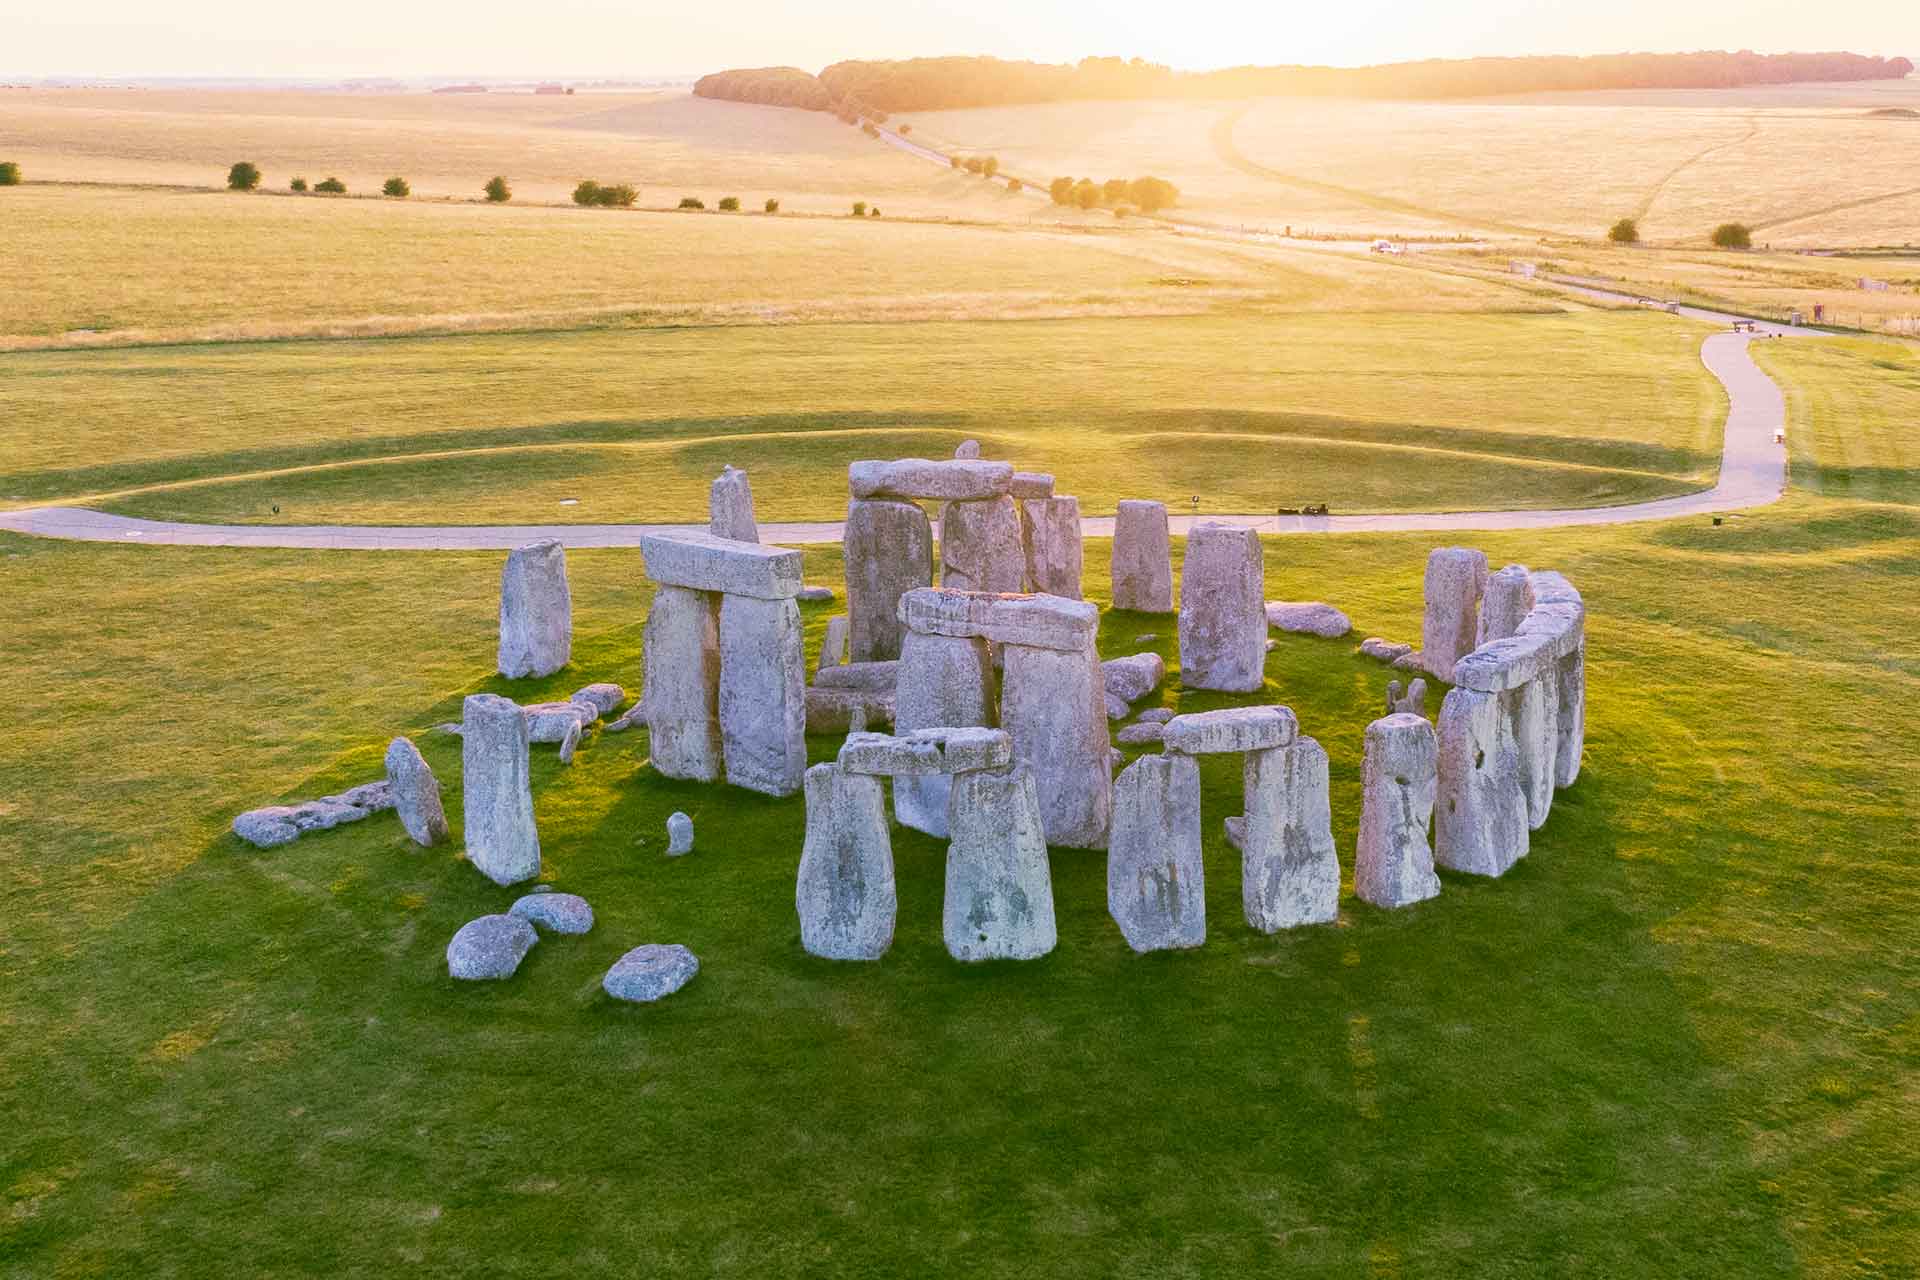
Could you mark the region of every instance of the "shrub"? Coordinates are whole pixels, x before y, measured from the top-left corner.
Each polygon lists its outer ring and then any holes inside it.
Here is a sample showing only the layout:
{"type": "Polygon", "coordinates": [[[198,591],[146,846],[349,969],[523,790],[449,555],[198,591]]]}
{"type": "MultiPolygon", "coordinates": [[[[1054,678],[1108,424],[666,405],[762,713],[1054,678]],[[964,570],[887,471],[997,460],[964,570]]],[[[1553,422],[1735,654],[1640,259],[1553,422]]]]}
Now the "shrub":
{"type": "Polygon", "coordinates": [[[228,189],[243,191],[251,191],[258,187],[261,180],[261,174],[258,168],[250,162],[238,162],[231,166],[227,179],[228,189]]]}
{"type": "Polygon", "coordinates": [[[1726,223],[1720,225],[1712,232],[1711,241],[1717,247],[1732,249],[1751,249],[1751,229],[1742,223],[1726,223]]]}
{"type": "Polygon", "coordinates": [[[1010,193],[1017,193],[1023,190],[1023,184],[1018,178],[1011,178],[1007,181],[1006,188],[1010,193]]]}
{"type": "Polygon", "coordinates": [[[0,162],[0,186],[19,185],[22,181],[20,167],[17,162],[0,162]]]}
{"type": "Polygon", "coordinates": [[[1102,202],[1109,205],[1122,203],[1127,199],[1130,184],[1127,180],[1115,178],[1106,181],[1102,187],[1102,202]]]}
{"type": "Polygon", "coordinates": [[[483,189],[487,200],[491,202],[501,203],[509,201],[512,195],[511,189],[503,176],[495,176],[486,183],[483,189]]]}
{"type": "Polygon", "coordinates": [[[308,191],[308,185],[307,180],[303,177],[297,176],[291,179],[289,186],[290,190],[297,193],[304,193],[308,191]]]}
{"type": "Polygon", "coordinates": [[[573,203],[583,206],[592,206],[600,203],[600,188],[598,183],[592,180],[583,180],[577,185],[572,194],[573,203]]]}
{"type": "Polygon", "coordinates": [[[383,195],[395,198],[407,198],[410,194],[410,187],[404,178],[397,176],[387,178],[382,188],[383,195]]]}
{"type": "Polygon", "coordinates": [[[1608,238],[1611,242],[1621,244],[1634,244],[1640,240],[1636,218],[1624,217],[1614,223],[1608,231],[1608,238]]]}
{"type": "Polygon", "coordinates": [[[957,155],[949,156],[951,169],[959,170],[964,168],[965,163],[961,157],[957,155]]]}
{"type": "Polygon", "coordinates": [[[999,163],[996,156],[988,156],[982,162],[981,173],[989,179],[996,175],[999,168],[999,163]]]}
{"type": "Polygon", "coordinates": [[[685,196],[679,202],[678,207],[683,210],[704,210],[706,207],[703,200],[692,196],[685,196]]]}
{"type": "Polygon", "coordinates": [[[1150,213],[1176,205],[1179,194],[1178,189],[1171,182],[1157,177],[1147,176],[1135,180],[1128,185],[1127,198],[1143,212],[1150,213]]]}
{"type": "Polygon", "coordinates": [[[868,213],[869,217],[877,218],[881,216],[881,210],[876,206],[870,209],[868,213]]]}
{"type": "Polygon", "coordinates": [[[1071,177],[1056,177],[1049,185],[1049,194],[1053,202],[1058,205],[1068,205],[1073,203],[1074,181],[1071,177]]]}
{"type": "Polygon", "coordinates": [[[776,198],[768,198],[764,204],[764,211],[769,214],[777,214],[780,209],[780,201],[776,198]]]}
{"type": "Polygon", "coordinates": [[[865,216],[867,211],[867,204],[863,201],[855,201],[852,207],[852,216],[859,217],[865,216]]]}
{"type": "Polygon", "coordinates": [[[861,127],[863,132],[869,137],[878,139],[879,135],[879,129],[870,121],[863,123],[861,127]]]}
{"type": "Polygon", "coordinates": [[[597,203],[602,206],[611,207],[631,207],[637,201],[638,189],[629,184],[623,183],[610,186],[599,187],[597,203]]]}
{"type": "Polygon", "coordinates": [[[330,176],[314,185],[315,192],[334,194],[345,194],[347,190],[346,185],[336,177],[330,176]]]}
{"type": "Polygon", "coordinates": [[[740,206],[739,198],[734,196],[722,197],[718,203],[718,208],[722,211],[735,212],[739,210],[740,206]]]}
{"type": "Polygon", "coordinates": [[[897,128],[897,132],[903,136],[910,134],[912,131],[912,126],[908,123],[902,123],[897,128]]]}
{"type": "Polygon", "coordinates": [[[1091,210],[1101,202],[1102,190],[1088,179],[1082,178],[1073,186],[1072,193],[1075,204],[1083,210],[1091,210]]]}

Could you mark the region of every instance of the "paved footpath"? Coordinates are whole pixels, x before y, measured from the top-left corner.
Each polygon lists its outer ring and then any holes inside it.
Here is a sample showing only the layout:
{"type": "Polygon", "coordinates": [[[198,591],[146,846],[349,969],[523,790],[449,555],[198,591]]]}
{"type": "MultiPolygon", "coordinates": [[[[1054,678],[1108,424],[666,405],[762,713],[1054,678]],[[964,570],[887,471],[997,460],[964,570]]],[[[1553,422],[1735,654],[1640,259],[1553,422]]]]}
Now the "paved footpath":
{"type": "MultiPolygon", "coordinates": [[[[1171,516],[1172,532],[1183,535],[1198,519],[1234,523],[1270,534],[1528,529],[1628,523],[1747,509],[1777,501],[1786,486],[1786,449],[1773,438],[1786,424],[1781,389],[1751,360],[1748,335],[1729,331],[1708,336],[1702,346],[1702,361],[1727,390],[1730,404],[1718,481],[1710,490],[1637,504],[1593,508],[1326,516],[1322,517],[1216,514],[1171,516]]],[[[504,550],[552,538],[571,548],[634,546],[643,532],[704,529],[707,525],[585,524],[494,526],[295,526],[199,524],[153,521],[70,507],[38,507],[0,513],[0,529],[53,538],[187,546],[383,550],[504,550]]],[[[845,528],[841,521],[789,523],[761,522],[762,541],[797,545],[841,542],[845,528]]],[[[1817,335],[1818,331],[1760,322],[1755,329],[1762,338],[1817,335]]],[[[1088,517],[1081,522],[1087,537],[1112,536],[1112,517],[1088,517]]],[[[1625,296],[1562,281],[1571,292],[1612,302],[1625,296]]],[[[1727,324],[1733,317],[1694,308],[1681,308],[1681,315],[1727,324]]]]}

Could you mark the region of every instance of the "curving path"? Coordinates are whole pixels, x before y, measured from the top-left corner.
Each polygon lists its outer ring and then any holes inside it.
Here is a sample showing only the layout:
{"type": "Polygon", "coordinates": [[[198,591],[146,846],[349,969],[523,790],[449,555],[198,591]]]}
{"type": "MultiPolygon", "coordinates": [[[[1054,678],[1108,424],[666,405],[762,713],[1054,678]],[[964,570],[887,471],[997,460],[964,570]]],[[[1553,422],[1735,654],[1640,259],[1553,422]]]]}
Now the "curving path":
{"type": "MultiPolygon", "coordinates": [[[[1773,438],[1785,425],[1785,402],[1780,388],[1751,360],[1748,335],[1725,331],[1705,338],[1701,360],[1727,391],[1730,403],[1718,480],[1712,489],[1643,503],[1592,508],[1290,517],[1267,515],[1172,515],[1172,532],[1183,535],[1198,519],[1234,523],[1272,534],[1526,529],[1626,523],[1740,510],[1770,503],[1782,496],[1786,479],[1786,449],[1773,438]]],[[[550,538],[574,548],[634,546],[644,531],[705,529],[705,524],[582,524],[490,526],[294,526],[198,524],[154,521],[71,507],[50,506],[0,512],[0,529],[50,538],[171,545],[262,548],[390,550],[503,550],[550,538]]],[[[759,527],[763,541],[786,544],[816,544],[842,541],[842,521],[788,523],[762,522],[759,527]]],[[[1552,282],[1577,295],[1608,301],[1632,300],[1627,296],[1566,279],[1552,282]]],[[[1755,329],[1765,337],[1817,336],[1820,331],[1762,322],[1755,329]]],[[[1105,538],[1113,533],[1113,517],[1088,517],[1081,522],[1085,535],[1105,538]]],[[[1729,315],[1686,306],[1680,314],[1712,322],[1730,323],[1729,315]]]]}

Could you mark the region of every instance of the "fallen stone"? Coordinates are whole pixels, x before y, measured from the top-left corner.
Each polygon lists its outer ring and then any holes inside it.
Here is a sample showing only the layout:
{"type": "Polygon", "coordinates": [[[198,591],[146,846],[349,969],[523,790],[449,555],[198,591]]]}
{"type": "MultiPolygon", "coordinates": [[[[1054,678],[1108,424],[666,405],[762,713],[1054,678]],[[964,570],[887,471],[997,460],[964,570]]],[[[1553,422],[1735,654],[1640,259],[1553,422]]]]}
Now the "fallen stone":
{"type": "Polygon", "coordinates": [[[849,620],[846,615],[835,615],[828,619],[816,666],[816,684],[820,673],[847,663],[849,658],[848,646],[849,620]]]}
{"type": "Polygon", "coordinates": [[[1391,642],[1378,637],[1369,637],[1361,643],[1359,650],[1361,654],[1383,662],[1390,663],[1413,652],[1415,648],[1409,644],[1391,642]]]}
{"type": "Polygon", "coordinates": [[[370,813],[382,812],[393,808],[395,804],[390,779],[382,779],[358,785],[334,796],[326,797],[326,800],[345,804],[365,810],[370,813]]]}
{"type": "Polygon", "coordinates": [[[1265,652],[1270,654],[1278,648],[1278,642],[1272,638],[1268,638],[1265,642],[1263,648],[1265,652]]]}
{"type": "Polygon", "coordinates": [[[624,955],[609,969],[602,982],[603,991],[612,998],[633,1002],[653,1002],[673,993],[685,986],[699,972],[699,962],[691,951],[680,945],[649,944],[635,948],[624,955]]]}
{"type": "Polygon", "coordinates": [[[1159,707],[1141,711],[1137,718],[1140,723],[1151,723],[1164,724],[1172,719],[1175,714],[1171,708],[1159,707]]]}
{"type": "Polygon", "coordinates": [[[1110,747],[1108,753],[1108,774],[1114,774],[1125,767],[1127,760],[1125,754],[1116,747],[1110,747]]]}
{"type": "Polygon", "coordinates": [[[1111,813],[1112,773],[1106,700],[1098,658],[1090,639],[1079,653],[1009,644],[1004,650],[1005,670],[999,722],[1012,736],[1015,760],[1025,764],[1034,779],[1046,842],[1070,848],[1105,849],[1111,813]]]}
{"type": "Polygon", "coordinates": [[[863,775],[919,777],[1007,767],[1013,760],[1011,736],[1004,731],[982,727],[942,728],[918,730],[898,736],[866,732],[850,734],[841,749],[837,761],[843,769],[863,775]]]}
{"type": "Polygon", "coordinates": [[[1485,553],[1464,547],[1442,547],[1431,551],[1425,571],[1422,652],[1427,672],[1452,683],[1456,661],[1476,647],[1479,608],[1488,575],[1485,553]]]}
{"type": "Polygon", "coordinates": [[[968,772],[951,779],[950,844],[947,858],[942,937],[950,954],[959,961],[1036,958],[1051,952],[1057,941],[1049,862],[1035,781],[1030,771],[1017,764],[1004,772],[968,772]]]}
{"type": "Polygon", "coordinates": [[[526,545],[511,552],[502,571],[497,670],[508,678],[545,677],[563,668],[571,657],[571,610],[564,549],[558,541],[548,540],[526,545]]]}
{"type": "Polygon", "coordinates": [[[1530,577],[1524,566],[1510,564],[1487,577],[1480,608],[1476,639],[1476,646],[1515,635],[1534,603],[1530,577]]]}
{"type": "Polygon", "coordinates": [[[802,603],[815,603],[828,602],[834,599],[834,593],[831,588],[823,586],[804,586],[796,595],[796,600],[802,603]]]}
{"type": "Polygon", "coordinates": [[[1105,691],[1126,703],[1136,702],[1159,687],[1165,675],[1165,662],[1158,653],[1140,653],[1104,661],[1101,666],[1105,691]]]}
{"type": "Polygon", "coordinates": [[[1189,531],[1182,571],[1179,619],[1180,677],[1184,688],[1248,692],[1262,688],[1267,624],[1264,602],[1264,568],[1257,531],[1219,522],[1200,522],[1189,531]]]}
{"type": "Polygon", "coordinates": [[[535,878],[539,874],[541,854],[531,792],[527,719],[519,705],[495,694],[468,695],[463,702],[463,757],[462,780],[466,854],[473,866],[496,884],[507,885],[535,878]]]}
{"type": "Polygon", "coordinates": [[[716,538],[752,543],[759,542],[753,500],[746,472],[727,465],[709,487],[710,533],[716,538]]]}
{"type": "Polygon", "coordinates": [[[685,812],[676,811],[669,816],[666,823],[668,842],[667,856],[681,856],[693,851],[695,834],[693,821],[685,812]]]}
{"type": "Polygon", "coordinates": [[[802,627],[797,605],[790,599],[776,600],[724,594],[719,617],[720,670],[718,704],[725,775],[730,784],[774,796],[790,795],[800,790],[806,763],[806,694],[802,627]]]}
{"type": "Polygon", "coordinates": [[[635,725],[646,723],[644,709],[639,703],[616,719],[603,725],[603,731],[610,734],[623,732],[635,725]]]}
{"type": "Polygon", "coordinates": [[[814,684],[816,688],[844,689],[891,693],[897,688],[899,674],[898,659],[873,662],[858,662],[829,667],[817,673],[814,684]]]}
{"type": "Polygon", "coordinates": [[[1423,654],[1419,651],[1415,650],[1402,655],[1392,661],[1390,665],[1393,669],[1411,672],[1426,672],[1423,654]]]}
{"type": "Polygon", "coordinates": [[[529,741],[533,743],[553,743],[566,741],[570,735],[577,737],[581,730],[595,722],[600,716],[595,706],[569,701],[528,704],[521,709],[527,720],[529,741]]]}
{"type": "Polygon", "coordinates": [[[1401,682],[1392,679],[1387,686],[1386,714],[1391,715],[1404,713],[1425,716],[1425,703],[1427,688],[1425,679],[1417,677],[1412,679],[1403,692],[1401,682]]]}
{"type": "Polygon", "coordinates": [[[1309,634],[1325,638],[1338,638],[1351,633],[1351,621],[1345,613],[1332,605],[1321,602],[1294,602],[1272,601],[1266,603],[1265,609],[1268,625],[1285,632],[1309,634]]]}
{"type": "Polygon", "coordinates": [[[1529,851],[1529,831],[1526,796],[1521,783],[1518,752],[1499,694],[1455,688],[1444,697],[1438,718],[1434,856],[1437,863],[1456,871],[1487,876],[1500,876],[1529,851]]]}
{"type": "Polygon", "coordinates": [[[946,460],[904,459],[891,461],[856,461],[849,465],[849,485],[852,499],[887,499],[955,501],[975,501],[1007,496],[1014,470],[1011,463],[965,459],[946,460]]]}
{"type": "Polygon", "coordinates": [[[882,692],[848,688],[823,688],[815,686],[805,690],[805,727],[808,734],[841,734],[872,724],[891,724],[894,718],[895,696],[891,691],[882,692]]]}
{"type": "Polygon", "coordinates": [[[973,439],[967,439],[957,446],[952,457],[962,460],[974,460],[979,458],[981,454],[981,447],[978,441],[973,439]]]}
{"type": "Polygon", "coordinates": [[[805,774],[806,826],[794,895],[804,949],[810,954],[834,960],[878,960],[889,949],[894,936],[897,900],[884,788],[878,777],[852,772],[842,764],[824,763],[810,767],[805,774]]]}
{"type": "Polygon", "coordinates": [[[511,914],[492,914],[472,920],[459,929],[447,946],[446,956],[450,977],[464,980],[496,980],[512,977],[528,950],[538,941],[535,929],[527,920],[511,914]]]}
{"type": "Polygon", "coordinates": [[[1197,947],[1204,943],[1206,931],[1200,820],[1200,782],[1197,762],[1187,756],[1145,755],[1123,770],[1115,782],[1113,816],[1107,866],[1108,908],[1128,944],[1136,953],[1197,947]]]}
{"type": "Polygon", "coordinates": [[[1160,502],[1122,499],[1117,506],[1111,560],[1113,608],[1149,613],[1170,613],[1174,612],[1170,538],[1166,506],[1160,502]]]}
{"type": "Polygon", "coordinates": [[[906,501],[856,501],[849,504],[843,544],[850,626],[849,645],[853,662],[893,659],[900,656],[902,632],[898,609],[902,596],[911,590],[930,587],[933,580],[933,540],[930,520],[921,508],[906,501]]]}
{"type": "Polygon", "coordinates": [[[1236,833],[1233,818],[1228,820],[1228,840],[1242,852],[1243,911],[1250,927],[1265,934],[1297,926],[1332,922],[1337,916],[1340,870],[1331,829],[1329,766],[1327,754],[1314,739],[1304,737],[1287,747],[1247,752],[1243,770],[1245,810],[1236,833]]]}
{"type": "Polygon", "coordinates": [[[909,630],[934,635],[983,639],[1002,645],[1037,647],[1079,653],[1091,646],[1098,627],[1098,608],[1090,602],[1068,600],[1046,595],[1006,595],[917,588],[904,594],[899,601],[899,618],[909,630]]]}
{"type": "Polygon", "coordinates": [[[592,708],[597,719],[611,714],[625,702],[627,695],[622,686],[608,681],[588,685],[574,692],[568,701],[592,708]]]}
{"type": "Polygon", "coordinates": [[[1289,746],[1298,738],[1298,725],[1294,712],[1286,706],[1272,705],[1229,708],[1175,716],[1165,724],[1163,740],[1168,751],[1190,754],[1241,753],[1289,746]]]}
{"type": "Polygon", "coordinates": [[[1055,485],[1055,478],[1052,474],[1025,472],[1014,472],[1009,484],[1009,496],[1019,500],[1048,499],[1053,496],[1055,485]]]}
{"type": "Polygon", "coordinates": [[[638,542],[648,577],[661,584],[765,600],[791,600],[802,588],[802,552],[716,537],[706,532],[672,531],[641,533],[638,542]]]}
{"type": "Polygon", "coordinates": [[[406,737],[395,737],[384,755],[390,792],[398,818],[411,840],[424,847],[433,847],[448,838],[449,832],[437,779],[417,748],[406,737]]]}
{"type": "MultiPolygon", "coordinates": [[[[896,731],[904,736],[923,729],[987,726],[993,722],[998,701],[997,680],[987,643],[979,638],[956,637],[909,631],[905,638],[897,679],[894,723],[896,731]]],[[[900,778],[893,787],[895,814],[902,824],[943,839],[947,834],[949,782],[944,775],[900,778]]]]}
{"type": "Polygon", "coordinates": [[[1382,908],[1399,908],[1430,898],[1440,892],[1427,835],[1436,795],[1438,746],[1433,727],[1422,717],[1395,715],[1376,720],[1366,729],[1362,776],[1362,813],[1356,853],[1355,892],[1361,899],[1382,908]]]}
{"type": "Polygon", "coordinates": [[[508,914],[526,921],[547,932],[570,935],[586,934],[593,928],[594,914],[586,899],[574,894],[554,892],[549,888],[522,897],[513,903],[508,914]]]}
{"type": "Polygon", "coordinates": [[[949,502],[943,507],[939,548],[942,566],[941,585],[943,589],[1001,594],[1021,592],[1025,581],[1026,567],[1019,508],[1013,497],[1002,497],[988,500],[949,502]]]}
{"type": "Polygon", "coordinates": [[[665,777],[708,782],[718,781],[723,773],[723,746],[718,707],[720,669],[719,597],[681,587],[663,586],[656,591],[646,622],[643,639],[645,680],[639,711],[649,728],[649,754],[653,767],[665,777]]]}
{"type": "Polygon", "coordinates": [[[1115,741],[1122,746],[1133,746],[1155,744],[1160,744],[1164,738],[1164,724],[1156,722],[1141,722],[1122,727],[1115,736],[1115,741]]]}
{"type": "Polygon", "coordinates": [[[1077,498],[1069,496],[1022,499],[1020,508],[1026,560],[1027,585],[1032,591],[1071,600],[1081,600],[1084,553],[1080,511],[1077,498]]]}
{"type": "Polygon", "coordinates": [[[361,820],[371,815],[371,810],[342,802],[336,798],[324,798],[288,806],[267,806],[243,813],[233,820],[232,829],[236,836],[249,844],[262,849],[282,846],[311,831],[330,829],[336,826],[361,820]]]}

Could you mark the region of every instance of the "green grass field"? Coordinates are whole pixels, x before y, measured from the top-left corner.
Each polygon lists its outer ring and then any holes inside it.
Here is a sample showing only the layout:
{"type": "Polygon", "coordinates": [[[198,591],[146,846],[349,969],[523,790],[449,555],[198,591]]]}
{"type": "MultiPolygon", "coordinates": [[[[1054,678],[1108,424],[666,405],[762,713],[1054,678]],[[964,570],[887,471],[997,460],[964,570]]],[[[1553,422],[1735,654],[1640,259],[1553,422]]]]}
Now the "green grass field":
{"type": "Polygon", "coordinates": [[[1909,505],[1920,504],[1920,348],[1910,343],[1859,339],[1813,343],[1763,344],[1755,349],[1761,366],[1786,389],[1789,415],[1788,441],[1792,484],[1815,492],[1909,505]]]}

